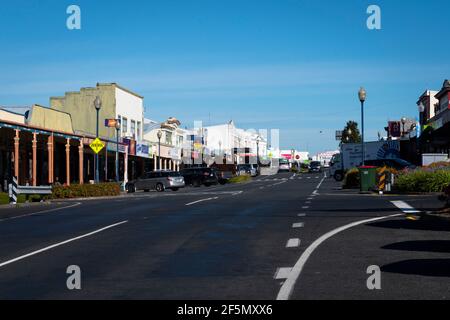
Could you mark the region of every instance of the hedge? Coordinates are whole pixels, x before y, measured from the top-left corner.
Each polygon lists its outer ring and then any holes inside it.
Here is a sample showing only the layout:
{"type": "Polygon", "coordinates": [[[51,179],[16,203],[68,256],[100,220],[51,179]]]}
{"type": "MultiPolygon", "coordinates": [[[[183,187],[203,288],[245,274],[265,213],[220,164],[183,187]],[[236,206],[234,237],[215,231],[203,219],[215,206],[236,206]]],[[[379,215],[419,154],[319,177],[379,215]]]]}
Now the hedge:
{"type": "MultiPolygon", "coordinates": [[[[0,204],[9,204],[9,194],[7,193],[0,193],[0,204]]],[[[39,201],[43,198],[40,196],[34,195],[30,195],[28,199],[29,202],[31,202],[39,201]]],[[[17,203],[25,203],[27,200],[25,195],[18,195],[17,199],[17,203]]]]}
{"type": "Polygon", "coordinates": [[[396,179],[394,187],[396,190],[406,192],[441,192],[445,190],[450,184],[450,170],[439,170],[435,171],[421,170],[414,170],[416,171],[407,172],[399,174],[396,179]]]}
{"type": "Polygon", "coordinates": [[[68,186],[57,186],[53,187],[53,192],[50,198],[53,199],[81,198],[95,197],[108,196],[117,196],[121,194],[120,185],[116,183],[102,183],[100,184],[87,184],[81,185],[77,184],[68,186]]]}

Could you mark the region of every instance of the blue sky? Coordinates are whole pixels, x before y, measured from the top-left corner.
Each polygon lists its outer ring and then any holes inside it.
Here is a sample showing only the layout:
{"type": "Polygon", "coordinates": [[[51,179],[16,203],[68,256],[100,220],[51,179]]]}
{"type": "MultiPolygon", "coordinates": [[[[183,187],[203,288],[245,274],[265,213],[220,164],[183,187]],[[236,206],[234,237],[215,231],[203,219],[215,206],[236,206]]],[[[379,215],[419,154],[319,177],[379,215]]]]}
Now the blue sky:
{"type": "Polygon", "coordinates": [[[388,120],[417,116],[416,99],[427,89],[440,89],[443,80],[450,77],[448,54],[450,46],[447,35],[450,2],[445,0],[411,1],[392,0],[386,1],[239,0],[121,1],[91,0],[17,0],[0,3],[0,105],[30,105],[34,103],[48,105],[49,97],[101,82],[116,82],[145,96],[146,116],[159,121],[173,115],[190,127],[194,120],[203,120],[205,124],[221,123],[233,119],[239,127],[258,129],[280,129],[281,146],[314,152],[337,148],[333,132],[342,128],[347,120],[360,120],[360,113],[357,92],[360,86],[366,87],[368,94],[366,109],[366,137],[375,140],[378,131],[382,131],[388,120]],[[71,4],[80,5],[82,12],[82,30],[70,32],[66,27],[66,8],[71,4]],[[382,31],[371,31],[366,28],[366,9],[371,4],[380,5],[382,12],[382,31]]]}

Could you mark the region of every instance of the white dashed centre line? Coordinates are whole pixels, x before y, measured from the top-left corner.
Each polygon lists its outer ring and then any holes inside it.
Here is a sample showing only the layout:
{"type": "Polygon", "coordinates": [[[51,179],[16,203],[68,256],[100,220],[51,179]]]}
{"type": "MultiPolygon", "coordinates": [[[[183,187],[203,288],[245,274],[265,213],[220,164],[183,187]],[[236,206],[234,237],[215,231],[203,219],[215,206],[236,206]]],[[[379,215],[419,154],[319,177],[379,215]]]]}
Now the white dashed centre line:
{"type": "Polygon", "coordinates": [[[216,200],[219,198],[217,197],[212,197],[214,198],[209,198],[203,199],[196,201],[186,204],[186,206],[190,206],[195,204],[207,201],[216,200]]]}
{"type": "Polygon", "coordinates": [[[294,228],[303,228],[304,227],[304,223],[302,222],[300,223],[295,223],[291,226],[294,228]]]}
{"type": "Polygon", "coordinates": [[[289,239],[286,245],[286,248],[296,248],[300,246],[301,240],[297,238],[292,238],[294,239],[289,239]]]}

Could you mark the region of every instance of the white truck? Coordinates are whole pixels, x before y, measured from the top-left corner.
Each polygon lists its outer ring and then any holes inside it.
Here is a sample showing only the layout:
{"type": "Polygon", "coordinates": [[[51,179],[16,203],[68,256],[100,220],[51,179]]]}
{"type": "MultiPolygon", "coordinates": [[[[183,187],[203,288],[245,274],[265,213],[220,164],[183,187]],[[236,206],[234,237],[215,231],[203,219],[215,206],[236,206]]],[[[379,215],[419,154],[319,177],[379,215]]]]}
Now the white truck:
{"type": "MultiPolygon", "coordinates": [[[[352,168],[358,167],[362,165],[362,145],[358,143],[353,143],[351,144],[342,144],[340,153],[334,155],[330,164],[330,172],[332,177],[338,181],[343,181],[346,171],[352,168]]],[[[400,158],[400,145],[399,141],[376,141],[374,142],[367,142],[364,144],[365,150],[365,160],[389,159],[400,158]]]]}

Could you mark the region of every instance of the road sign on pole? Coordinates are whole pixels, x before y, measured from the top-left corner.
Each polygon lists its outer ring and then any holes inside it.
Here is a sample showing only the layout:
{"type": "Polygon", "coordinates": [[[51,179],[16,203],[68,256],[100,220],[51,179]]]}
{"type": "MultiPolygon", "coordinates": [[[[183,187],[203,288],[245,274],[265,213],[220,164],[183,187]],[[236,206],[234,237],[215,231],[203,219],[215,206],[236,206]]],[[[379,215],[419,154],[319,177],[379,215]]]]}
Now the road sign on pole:
{"type": "Polygon", "coordinates": [[[102,150],[104,149],[105,145],[99,138],[97,138],[90,144],[90,148],[97,154],[102,150]]]}

